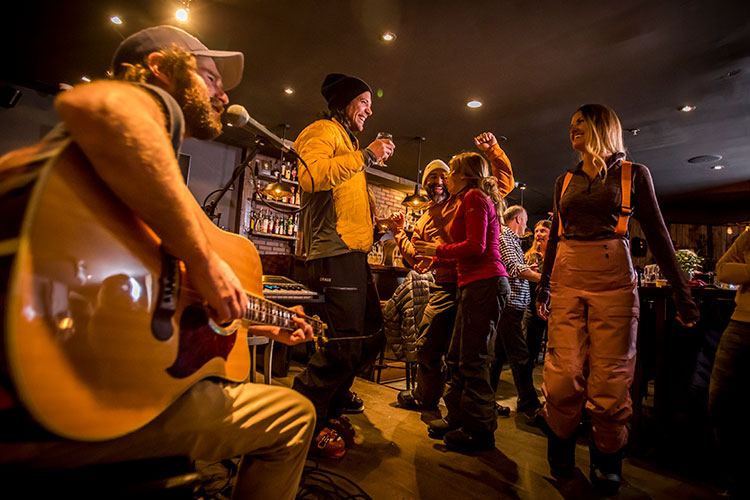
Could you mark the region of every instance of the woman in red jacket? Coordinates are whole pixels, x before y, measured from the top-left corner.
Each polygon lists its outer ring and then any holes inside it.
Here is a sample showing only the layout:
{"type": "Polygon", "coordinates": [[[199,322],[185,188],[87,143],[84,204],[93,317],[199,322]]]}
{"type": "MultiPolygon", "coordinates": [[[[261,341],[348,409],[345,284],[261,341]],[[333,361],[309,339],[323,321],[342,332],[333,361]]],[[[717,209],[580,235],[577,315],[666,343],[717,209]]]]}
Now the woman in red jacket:
{"type": "Polygon", "coordinates": [[[573,116],[570,126],[570,140],[573,148],[580,153],[581,162],[557,179],[555,186],[555,211],[541,279],[537,288],[537,309],[541,319],[548,319],[548,341],[543,374],[546,403],[543,411],[548,427],[548,458],[553,476],[572,477],[575,467],[575,430],[581,419],[584,406],[592,418],[593,438],[590,442],[592,484],[604,494],[616,493],[621,483],[622,450],[628,439],[626,424],[633,413],[629,390],[634,374],[639,306],[636,275],[631,262],[627,229],[630,213],[638,219],[658,264],[672,285],[679,320],[691,327],[700,315],[676,261],[673,247],[656,199],[649,170],[645,166],[626,162],[620,122],[614,111],[604,105],[590,104],[581,107],[573,116]]]}
{"type": "Polygon", "coordinates": [[[506,271],[499,254],[499,239],[500,227],[497,217],[504,204],[496,179],[491,176],[487,161],[478,153],[464,153],[454,157],[449,163],[451,169],[447,181],[447,187],[450,193],[462,199],[449,231],[453,243],[440,245],[430,242],[414,242],[418,254],[435,257],[439,260],[457,260],[458,282],[458,308],[454,330],[446,360],[449,378],[444,396],[448,412],[445,418],[429,422],[429,432],[431,436],[444,439],[446,446],[454,451],[470,451],[494,449],[494,432],[497,426],[497,417],[494,405],[494,392],[489,381],[489,367],[493,351],[492,344],[498,319],[510,292],[506,271]]]}

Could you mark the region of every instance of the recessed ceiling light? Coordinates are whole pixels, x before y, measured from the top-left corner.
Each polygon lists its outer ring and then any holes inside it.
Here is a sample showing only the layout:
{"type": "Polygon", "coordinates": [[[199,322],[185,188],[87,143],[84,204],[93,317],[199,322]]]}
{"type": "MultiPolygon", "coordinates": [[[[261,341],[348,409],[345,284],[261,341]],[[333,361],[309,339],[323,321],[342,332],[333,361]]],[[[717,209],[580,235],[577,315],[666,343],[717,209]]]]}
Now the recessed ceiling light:
{"type": "Polygon", "coordinates": [[[688,162],[694,164],[699,163],[718,162],[724,158],[720,155],[714,155],[710,154],[708,155],[701,155],[693,157],[687,160],[688,162]]]}
{"type": "Polygon", "coordinates": [[[631,128],[627,129],[624,129],[632,135],[635,136],[636,136],[642,131],[638,128],[631,128]]]}
{"type": "Polygon", "coordinates": [[[470,108],[478,108],[482,106],[482,102],[481,102],[477,100],[471,100],[473,101],[469,101],[466,105],[470,108]]]}
{"type": "Polygon", "coordinates": [[[294,94],[294,89],[290,88],[292,87],[288,87],[284,89],[284,91],[287,95],[291,95],[294,94]]]}
{"type": "Polygon", "coordinates": [[[189,16],[189,10],[186,8],[180,8],[176,10],[175,15],[176,19],[182,22],[186,22],[188,20],[189,16]]]}
{"type": "Polygon", "coordinates": [[[696,106],[690,105],[685,105],[679,108],[679,110],[683,112],[691,112],[695,110],[696,108],[696,106]]]}
{"type": "Polygon", "coordinates": [[[722,165],[714,165],[710,167],[710,169],[715,170],[720,170],[726,168],[722,165]]]}
{"type": "Polygon", "coordinates": [[[89,82],[91,81],[89,77],[85,76],[83,76],[82,75],[81,80],[85,82],[89,82]]]}
{"type": "Polygon", "coordinates": [[[390,32],[386,32],[381,35],[381,39],[387,42],[390,42],[395,40],[396,39],[396,35],[394,33],[390,32]]]}
{"type": "Polygon", "coordinates": [[[728,227],[727,229],[727,233],[728,235],[732,235],[733,234],[733,230],[732,227],[728,227]]]}
{"type": "Polygon", "coordinates": [[[116,15],[114,15],[110,17],[110,22],[116,25],[120,25],[123,24],[123,23],[122,19],[118,16],[116,15]]]}

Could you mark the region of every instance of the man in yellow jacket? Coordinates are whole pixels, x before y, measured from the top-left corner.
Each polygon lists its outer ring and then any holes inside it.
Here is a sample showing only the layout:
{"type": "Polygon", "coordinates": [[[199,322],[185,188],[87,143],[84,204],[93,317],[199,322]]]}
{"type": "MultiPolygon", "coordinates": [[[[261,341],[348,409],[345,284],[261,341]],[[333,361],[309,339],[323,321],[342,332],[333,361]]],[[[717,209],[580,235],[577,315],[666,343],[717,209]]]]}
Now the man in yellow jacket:
{"type": "Polygon", "coordinates": [[[328,74],[320,90],[328,104],[329,114],[304,129],[295,141],[295,148],[304,163],[299,176],[304,209],[302,215],[302,239],[307,258],[309,286],[325,295],[325,317],[331,337],[371,336],[364,340],[348,340],[330,343],[315,353],[304,371],[295,378],[293,387],[311,400],[316,408],[318,423],[312,449],[314,453],[333,458],[343,458],[346,445],[352,445],[354,430],[342,412],[363,412],[364,404],[349,390],[356,374],[366,369],[374,360],[383,342],[381,310],[378,297],[367,262],[367,254],[373,245],[373,223],[364,170],[379,161],[386,159],[394,153],[394,143],[386,139],[375,140],[365,148],[361,148],[355,134],[362,132],[366,120],[371,114],[372,95],[370,87],[361,79],[341,74],[328,74]]]}

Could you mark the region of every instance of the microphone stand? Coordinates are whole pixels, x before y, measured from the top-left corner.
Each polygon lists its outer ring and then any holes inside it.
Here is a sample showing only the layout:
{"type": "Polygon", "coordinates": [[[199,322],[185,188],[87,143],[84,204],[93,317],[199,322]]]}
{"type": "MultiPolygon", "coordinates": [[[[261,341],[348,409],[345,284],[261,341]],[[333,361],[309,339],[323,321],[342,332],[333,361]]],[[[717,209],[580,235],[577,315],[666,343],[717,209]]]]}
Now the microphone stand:
{"type": "Polygon", "coordinates": [[[255,142],[255,146],[246,156],[234,170],[230,179],[223,187],[215,198],[209,204],[204,204],[203,209],[210,219],[216,218],[215,211],[218,204],[224,195],[234,183],[243,171],[245,167],[249,166],[254,159],[258,152],[260,140],[255,142]]]}

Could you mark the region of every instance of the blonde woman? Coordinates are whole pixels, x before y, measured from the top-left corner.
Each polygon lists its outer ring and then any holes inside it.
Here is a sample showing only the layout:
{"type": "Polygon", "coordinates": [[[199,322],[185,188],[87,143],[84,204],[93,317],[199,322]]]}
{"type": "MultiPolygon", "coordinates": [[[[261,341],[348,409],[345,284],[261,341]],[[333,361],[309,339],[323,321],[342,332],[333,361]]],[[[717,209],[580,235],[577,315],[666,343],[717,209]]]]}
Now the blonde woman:
{"type": "Polygon", "coordinates": [[[439,261],[456,260],[458,276],[458,309],[452,338],[446,359],[449,376],[444,398],[449,413],[445,418],[429,422],[429,432],[432,437],[443,438],[448,449],[459,451],[494,450],[494,432],[497,426],[494,392],[489,382],[489,368],[496,325],[510,292],[506,270],[500,258],[498,213],[502,213],[504,204],[496,178],[490,175],[488,162],[478,153],[464,153],[456,156],[449,162],[450,171],[447,180],[448,191],[462,200],[449,231],[453,243],[443,244],[421,241],[415,242],[415,250],[423,256],[436,257],[439,261]]]}
{"type": "Polygon", "coordinates": [[[602,493],[611,494],[620,489],[622,450],[628,439],[627,423],[633,413],[629,390],[634,374],[639,306],[636,277],[630,257],[627,227],[630,213],[638,219],[661,270],[672,283],[678,319],[690,327],[698,320],[699,313],[676,261],[672,244],[657,203],[649,170],[645,166],[626,162],[620,122],[614,111],[604,105],[588,104],[578,109],[571,119],[569,135],[572,146],[580,155],[581,163],[557,179],[555,186],[555,211],[542,276],[537,291],[537,310],[542,320],[549,316],[547,353],[545,358],[543,391],[547,400],[543,412],[548,428],[548,459],[554,476],[571,477],[575,467],[575,430],[581,419],[584,406],[592,418],[593,438],[590,442],[592,484],[602,493]]]}

